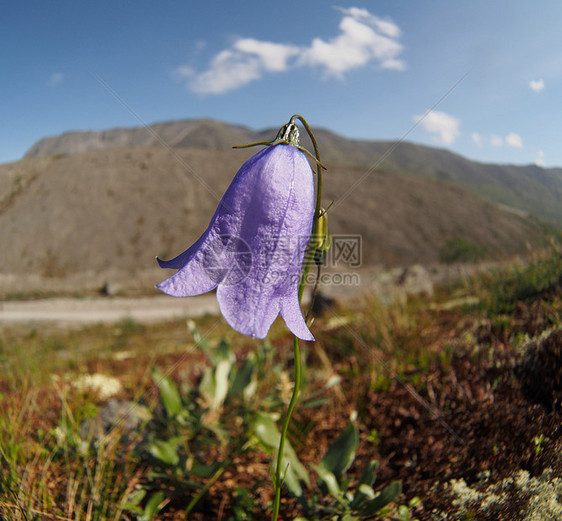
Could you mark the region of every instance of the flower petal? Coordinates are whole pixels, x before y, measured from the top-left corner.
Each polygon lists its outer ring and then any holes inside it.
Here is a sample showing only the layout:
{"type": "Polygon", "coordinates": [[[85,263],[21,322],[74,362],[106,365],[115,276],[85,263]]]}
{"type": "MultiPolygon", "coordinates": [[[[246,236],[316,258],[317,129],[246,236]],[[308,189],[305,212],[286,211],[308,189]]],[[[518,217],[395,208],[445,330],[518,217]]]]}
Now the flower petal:
{"type": "Polygon", "coordinates": [[[298,288],[295,287],[294,290],[281,300],[280,313],[287,326],[294,335],[303,340],[310,341],[314,341],[315,339],[307,326],[302,313],[298,297],[298,288]]]}
{"type": "Polygon", "coordinates": [[[272,324],[279,314],[280,308],[280,302],[278,298],[272,298],[268,292],[259,292],[251,289],[247,291],[243,285],[229,286],[224,286],[220,285],[217,291],[217,298],[221,312],[226,320],[232,328],[241,333],[250,336],[261,339],[265,338],[272,324]]]}
{"type": "Polygon", "coordinates": [[[176,257],[167,261],[162,260],[158,257],[156,258],[158,263],[161,268],[180,269],[186,265],[197,252],[203,242],[207,236],[209,232],[209,227],[204,234],[189,248],[185,251],[176,257]]]}
{"type": "Polygon", "coordinates": [[[156,287],[163,292],[171,296],[182,297],[200,295],[208,292],[217,287],[218,283],[210,277],[208,272],[205,267],[198,258],[192,258],[185,266],[176,273],[167,279],[159,283],[156,287]]]}
{"type": "Polygon", "coordinates": [[[218,285],[217,297],[221,311],[230,325],[239,332],[263,339],[280,311],[292,332],[306,340],[314,340],[302,317],[297,295],[298,279],[311,230],[314,210],[314,186],[311,168],[304,154],[294,146],[281,144],[262,149],[242,165],[222,199],[206,231],[192,247],[170,261],[159,261],[160,266],[179,269],[177,273],[157,286],[161,290],[174,296],[187,296],[205,293],[218,285]]]}

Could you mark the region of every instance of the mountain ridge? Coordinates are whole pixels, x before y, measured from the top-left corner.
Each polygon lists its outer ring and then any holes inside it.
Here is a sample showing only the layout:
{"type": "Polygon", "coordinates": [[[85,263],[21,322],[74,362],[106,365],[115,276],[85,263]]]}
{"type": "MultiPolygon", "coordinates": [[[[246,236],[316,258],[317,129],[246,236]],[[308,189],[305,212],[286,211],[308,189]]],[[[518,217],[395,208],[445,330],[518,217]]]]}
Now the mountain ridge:
{"type": "MultiPolygon", "coordinates": [[[[0,165],[0,295],[34,291],[38,288],[100,288],[110,282],[125,288],[144,288],[145,292],[170,273],[158,268],[154,256],[169,259],[190,246],[204,232],[220,199],[239,167],[256,149],[233,150],[231,146],[274,139],[277,129],[258,131],[210,120],[158,124],[150,128],[118,129],[86,134],[71,132],[37,145],[26,160],[0,165]]],[[[433,265],[444,260],[499,259],[544,245],[551,230],[535,218],[527,207],[486,198],[461,186],[468,172],[477,181],[485,179],[496,191],[522,172],[499,168],[491,178],[475,164],[452,153],[406,143],[350,141],[325,129],[314,129],[327,170],[323,190],[334,242],[348,238],[360,241],[362,269],[404,267],[416,264],[433,265]]],[[[538,195],[548,188],[556,195],[558,179],[554,176],[538,179],[538,195]]],[[[514,196],[520,190],[528,207],[532,207],[531,189],[517,183],[507,195],[514,196]]],[[[338,270],[350,268],[344,263],[334,267],[338,270]]],[[[310,149],[305,135],[301,144],[310,149]]]]}
{"type": "MultiPolygon", "coordinates": [[[[420,178],[440,181],[466,189],[495,203],[527,213],[556,226],[562,226],[562,168],[543,168],[536,165],[518,165],[482,163],[470,160],[447,150],[407,142],[377,141],[350,139],[323,128],[314,128],[315,134],[320,146],[323,161],[397,172],[420,178]]],[[[271,140],[275,137],[277,129],[253,130],[247,127],[211,119],[186,119],[160,122],[146,127],[117,128],[98,131],[72,131],[41,139],[26,152],[24,158],[70,155],[92,151],[119,148],[151,146],[162,146],[176,149],[229,150],[233,145],[271,140]]],[[[311,147],[307,137],[301,135],[304,146],[311,147]]]]}
{"type": "MultiPolygon", "coordinates": [[[[157,267],[154,256],[169,259],[189,247],[205,230],[222,195],[241,165],[256,150],[209,150],[144,146],[92,151],[80,154],[32,158],[0,166],[0,295],[3,280],[20,291],[28,281],[37,280],[39,288],[44,281],[61,280],[61,288],[70,288],[71,281],[99,288],[109,281],[123,287],[150,289],[170,273],[157,267]]],[[[491,259],[527,251],[528,246],[539,246],[547,241],[544,227],[535,221],[507,211],[463,189],[434,180],[419,179],[395,172],[374,169],[366,178],[364,167],[326,161],[323,204],[335,203],[328,213],[334,242],[350,236],[361,242],[361,264],[365,267],[376,266],[389,267],[436,263],[459,247],[491,259]]],[[[345,263],[334,267],[339,270],[347,268],[345,263]]]]}

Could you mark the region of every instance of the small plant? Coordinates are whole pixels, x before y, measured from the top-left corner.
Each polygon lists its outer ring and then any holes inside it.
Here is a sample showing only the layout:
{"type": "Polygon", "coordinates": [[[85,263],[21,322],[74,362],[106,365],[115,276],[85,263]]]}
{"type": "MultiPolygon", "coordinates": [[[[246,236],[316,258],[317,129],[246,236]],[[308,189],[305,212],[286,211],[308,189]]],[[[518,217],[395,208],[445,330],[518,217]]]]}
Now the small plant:
{"type": "Polygon", "coordinates": [[[513,265],[507,273],[494,276],[488,276],[486,283],[488,295],[485,302],[487,310],[491,313],[509,313],[513,311],[519,302],[531,304],[539,297],[548,293],[557,294],[562,288],[562,254],[559,248],[553,244],[549,250],[524,266],[513,265]]]}
{"type": "Polygon", "coordinates": [[[189,513],[230,464],[234,455],[240,456],[251,446],[248,442],[249,427],[253,414],[244,399],[251,397],[253,376],[256,369],[256,357],[248,357],[238,369],[230,345],[224,341],[220,342],[216,349],[211,349],[192,326],[196,341],[209,357],[210,366],[206,367],[197,387],[189,387],[183,395],[171,379],[155,370],[152,377],[160,392],[160,400],[154,410],[152,419],[147,426],[147,432],[144,442],[138,446],[136,451],[140,459],[150,464],[151,469],[142,488],[144,493],[135,492],[129,499],[126,506],[131,511],[143,515],[148,519],[157,512],[160,505],[175,498],[190,498],[184,514],[189,513]]]}
{"type": "Polygon", "coordinates": [[[538,457],[541,453],[543,451],[545,439],[544,435],[541,432],[541,434],[534,437],[532,441],[533,441],[534,449],[535,456],[538,457]]]}
{"type": "Polygon", "coordinates": [[[393,482],[377,493],[373,487],[375,480],[378,463],[373,460],[366,464],[357,480],[347,473],[354,463],[359,440],[359,433],[356,426],[351,421],[329,447],[318,465],[314,466],[317,476],[318,492],[307,499],[302,495],[298,498],[306,513],[306,517],[298,518],[302,521],[319,521],[323,520],[342,521],[351,521],[365,519],[376,519],[389,516],[394,519],[410,520],[410,508],[416,506],[417,502],[412,502],[409,506],[403,505],[397,506],[391,504],[396,503],[402,492],[402,488],[400,482],[393,482]]]}
{"type": "MultiPolygon", "coordinates": [[[[226,471],[231,471],[234,460],[250,452],[274,454],[278,448],[281,434],[277,424],[279,417],[275,413],[281,401],[282,390],[277,386],[263,386],[265,372],[279,372],[280,366],[271,359],[271,345],[264,343],[237,364],[230,344],[222,340],[212,349],[191,323],[191,331],[199,347],[206,353],[209,363],[195,385],[176,385],[170,378],[155,370],[151,376],[159,390],[159,399],[153,408],[152,417],[145,427],[144,439],[135,450],[136,457],[150,466],[150,470],[138,486],[130,492],[121,505],[122,510],[136,514],[142,520],[149,521],[170,502],[181,505],[184,515],[188,515],[226,471]]],[[[385,515],[392,511],[397,519],[411,519],[403,516],[406,507],[390,507],[401,493],[401,486],[396,481],[376,494],[373,489],[377,464],[374,460],[366,465],[358,481],[346,473],[354,462],[360,436],[355,425],[351,422],[330,446],[319,465],[312,467],[316,474],[318,487],[312,490],[310,472],[299,459],[288,439],[281,459],[283,483],[300,504],[308,520],[356,520],[385,515]]],[[[229,506],[234,520],[251,519],[256,507],[252,491],[235,485],[229,506]]],[[[318,388],[311,394],[306,394],[300,408],[317,406],[322,403],[318,388]]],[[[319,391],[324,392],[334,384],[333,377],[319,391]]]]}
{"type": "Polygon", "coordinates": [[[442,246],[439,253],[441,261],[447,264],[451,264],[455,263],[464,262],[468,263],[472,262],[476,262],[486,258],[487,253],[486,248],[481,245],[462,238],[450,238],[442,246]]]}

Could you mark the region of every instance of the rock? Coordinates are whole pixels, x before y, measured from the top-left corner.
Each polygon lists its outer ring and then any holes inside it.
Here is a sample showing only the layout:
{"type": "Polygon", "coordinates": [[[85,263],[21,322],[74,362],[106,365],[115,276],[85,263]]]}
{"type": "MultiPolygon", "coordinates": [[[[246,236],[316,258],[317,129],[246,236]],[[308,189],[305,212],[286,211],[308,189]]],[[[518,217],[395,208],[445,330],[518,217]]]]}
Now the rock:
{"type": "Polygon", "coordinates": [[[430,275],[426,268],[418,264],[404,268],[396,280],[396,285],[404,290],[406,294],[415,295],[424,295],[429,298],[433,296],[434,292],[434,286],[430,275]]]}
{"type": "Polygon", "coordinates": [[[532,402],[541,404],[550,410],[562,408],[562,328],[550,333],[547,337],[529,344],[521,362],[516,368],[515,372],[519,379],[526,397],[532,402]]]}
{"type": "Polygon", "coordinates": [[[328,309],[333,308],[336,304],[336,300],[318,291],[314,299],[312,310],[312,315],[316,317],[322,316],[328,309]]]}
{"type": "Polygon", "coordinates": [[[119,428],[126,435],[137,430],[143,422],[147,421],[151,418],[151,414],[147,407],[128,400],[123,400],[111,399],[102,406],[95,417],[84,420],[81,425],[79,431],[82,438],[86,440],[95,441],[108,434],[115,428],[119,428]]]}
{"type": "Polygon", "coordinates": [[[118,285],[112,282],[106,281],[104,285],[100,288],[99,293],[104,296],[114,296],[118,293],[120,289],[118,285]]]}

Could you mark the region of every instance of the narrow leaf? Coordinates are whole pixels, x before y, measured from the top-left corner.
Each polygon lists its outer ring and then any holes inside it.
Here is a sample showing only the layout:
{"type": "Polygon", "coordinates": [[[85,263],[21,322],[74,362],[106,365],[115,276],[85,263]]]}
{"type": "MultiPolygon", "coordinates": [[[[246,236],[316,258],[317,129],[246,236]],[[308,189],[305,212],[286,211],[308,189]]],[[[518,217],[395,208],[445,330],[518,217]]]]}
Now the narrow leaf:
{"type": "Polygon", "coordinates": [[[328,470],[322,465],[318,465],[313,467],[317,473],[318,477],[318,485],[322,488],[324,493],[329,492],[334,498],[339,499],[342,495],[339,485],[336,478],[333,473],[328,470]]]}
{"type": "Polygon", "coordinates": [[[192,334],[196,345],[206,353],[208,354],[210,350],[207,340],[203,337],[202,337],[197,329],[194,321],[188,319],[187,324],[188,328],[192,334]]]}
{"type": "Polygon", "coordinates": [[[164,499],[164,491],[159,491],[152,495],[145,507],[144,512],[142,518],[143,520],[150,521],[159,510],[159,508],[164,499]]]}
{"type": "Polygon", "coordinates": [[[217,461],[207,465],[196,460],[194,460],[193,465],[191,472],[198,477],[207,478],[211,477],[221,466],[223,462],[217,461]]]}
{"type": "Polygon", "coordinates": [[[351,465],[355,457],[355,453],[357,449],[359,438],[358,430],[351,422],[348,425],[333,442],[327,450],[321,462],[326,469],[333,473],[336,479],[340,480],[342,475],[351,465]]]}
{"type": "Polygon", "coordinates": [[[216,366],[222,361],[227,361],[231,363],[231,364],[235,362],[235,357],[232,351],[231,345],[222,338],[215,350],[212,352],[211,357],[212,364],[216,366]]]}
{"type": "Polygon", "coordinates": [[[400,482],[395,481],[386,487],[373,499],[367,502],[365,506],[361,510],[361,515],[367,517],[377,514],[380,510],[390,503],[396,500],[403,490],[400,482]]]}
{"type": "Polygon", "coordinates": [[[255,365],[253,361],[249,359],[246,359],[240,368],[236,372],[233,382],[230,388],[228,396],[231,397],[235,397],[242,393],[252,381],[252,377],[255,367],[255,365]]]}
{"type": "Polygon", "coordinates": [[[364,467],[357,486],[357,490],[351,503],[351,507],[358,510],[368,499],[372,499],[367,492],[366,495],[364,487],[368,487],[371,491],[375,480],[375,473],[378,467],[378,461],[373,460],[364,467]]]}
{"type": "MultiPolygon", "coordinates": [[[[307,470],[298,458],[288,439],[285,442],[285,447],[282,460],[283,470],[288,469],[285,478],[285,483],[294,495],[298,496],[302,495],[302,489],[299,483],[299,479],[309,484],[310,479],[307,470]]],[[[254,431],[261,442],[268,447],[274,450],[278,450],[280,434],[275,423],[271,417],[264,414],[257,413],[254,423],[254,431]]]]}
{"type": "Polygon", "coordinates": [[[215,393],[212,400],[212,409],[219,409],[222,405],[228,393],[229,381],[229,375],[231,368],[231,361],[224,359],[218,363],[214,374],[215,386],[215,393]]]}
{"type": "Polygon", "coordinates": [[[152,456],[168,466],[176,466],[179,462],[180,458],[177,452],[175,444],[169,442],[169,441],[158,440],[151,443],[149,447],[149,452],[152,456]]]}
{"type": "Polygon", "coordinates": [[[170,418],[177,415],[182,411],[182,404],[180,395],[176,386],[169,378],[154,370],[153,375],[153,379],[158,386],[160,391],[162,404],[163,404],[167,414],[170,418]]]}

